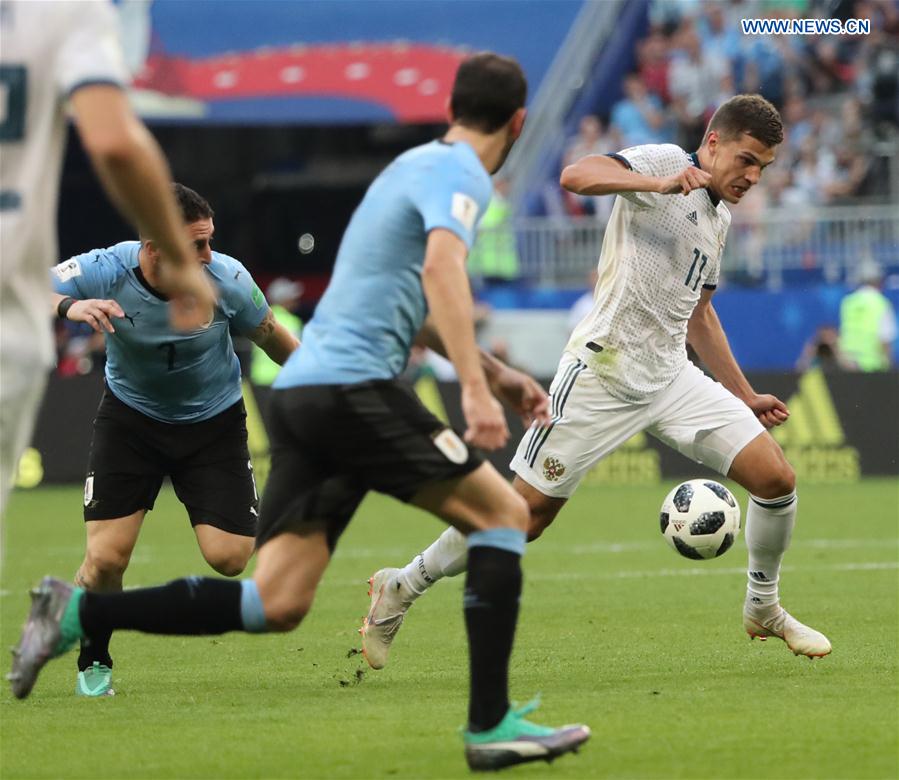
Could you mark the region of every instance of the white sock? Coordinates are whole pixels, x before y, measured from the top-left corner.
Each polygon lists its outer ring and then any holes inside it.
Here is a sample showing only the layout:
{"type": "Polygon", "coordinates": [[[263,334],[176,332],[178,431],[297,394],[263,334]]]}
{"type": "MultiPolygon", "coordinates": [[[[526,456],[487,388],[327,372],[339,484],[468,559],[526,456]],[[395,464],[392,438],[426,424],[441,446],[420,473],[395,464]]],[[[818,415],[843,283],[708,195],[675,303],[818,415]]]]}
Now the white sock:
{"type": "Polygon", "coordinates": [[[467,538],[453,527],[448,527],[429,547],[412,559],[397,575],[397,579],[406,586],[410,600],[414,600],[440,579],[457,575],[465,570],[467,562],[467,538]]]}
{"type": "Polygon", "coordinates": [[[747,598],[754,606],[769,606],[778,602],[778,585],[781,560],[790,543],[797,510],[797,497],[794,491],[788,495],[772,499],[763,499],[750,495],[746,517],[746,540],[749,554],[747,598]]]}

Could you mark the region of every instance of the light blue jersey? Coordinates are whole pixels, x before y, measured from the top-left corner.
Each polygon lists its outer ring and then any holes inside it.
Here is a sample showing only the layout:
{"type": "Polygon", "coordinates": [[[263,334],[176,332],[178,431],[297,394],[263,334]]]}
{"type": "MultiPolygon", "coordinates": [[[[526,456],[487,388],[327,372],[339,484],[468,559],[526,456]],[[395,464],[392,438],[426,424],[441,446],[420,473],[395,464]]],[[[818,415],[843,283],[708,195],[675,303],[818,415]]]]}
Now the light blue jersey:
{"type": "Polygon", "coordinates": [[[241,399],[240,368],[230,335],[230,327],[241,333],[249,333],[260,324],[268,311],[268,304],[245,267],[234,258],[214,251],[206,269],[216,284],[219,298],[212,323],[206,328],[184,334],[170,328],[168,302],[147,284],[139,267],[140,242],[129,241],[73,257],[52,269],[53,286],[57,293],[79,299],[113,299],[125,312],[125,319],[113,319],[115,334],[104,333],[107,351],[106,380],[112,393],[125,404],[152,418],[169,423],[195,422],[213,417],[241,399]]]}
{"type": "Polygon", "coordinates": [[[448,228],[471,248],[478,222],[490,200],[492,189],[491,179],[473,149],[468,144],[433,141],[402,154],[375,179],[351,219],[342,239],[331,281],[303,335],[302,347],[293,353],[272,386],[279,389],[301,385],[344,384],[397,377],[405,367],[412,344],[428,313],[421,278],[428,234],[434,228],[448,228]]]}

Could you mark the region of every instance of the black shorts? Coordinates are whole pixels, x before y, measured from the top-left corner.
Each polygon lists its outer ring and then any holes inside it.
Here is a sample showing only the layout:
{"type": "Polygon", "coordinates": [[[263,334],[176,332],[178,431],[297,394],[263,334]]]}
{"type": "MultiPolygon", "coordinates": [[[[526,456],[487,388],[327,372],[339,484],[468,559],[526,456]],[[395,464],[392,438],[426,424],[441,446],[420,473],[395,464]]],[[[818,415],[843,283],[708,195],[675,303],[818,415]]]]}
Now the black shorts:
{"type": "Polygon", "coordinates": [[[257,546],[282,533],[325,529],[332,549],[366,493],[373,489],[406,502],[427,484],[463,477],[482,464],[482,457],[464,444],[459,436],[425,408],[410,387],[395,380],[380,380],[356,384],[303,386],[273,392],[270,409],[271,468],[263,497],[257,546]]]}
{"type": "Polygon", "coordinates": [[[177,496],[187,509],[192,525],[208,524],[228,532],[246,536],[255,536],[258,501],[248,448],[244,404],[240,401],[212,418],[195,423],[171,424],[152,419],[123,403],[107,388],[100,403],[94,424],[84,496],[84,520],[104,520],[127,516],[141,509],[152,509],[165,475],[170,477],[177,496]]]}

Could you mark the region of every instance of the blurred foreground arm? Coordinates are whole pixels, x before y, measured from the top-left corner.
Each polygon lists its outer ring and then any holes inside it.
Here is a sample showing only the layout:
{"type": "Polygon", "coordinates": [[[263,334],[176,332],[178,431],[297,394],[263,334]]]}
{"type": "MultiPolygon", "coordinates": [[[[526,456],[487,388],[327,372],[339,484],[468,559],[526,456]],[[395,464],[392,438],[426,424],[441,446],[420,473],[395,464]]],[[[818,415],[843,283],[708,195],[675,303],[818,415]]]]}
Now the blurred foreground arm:
{"type": "Polygon", "coordinates": [[[154,240],[160,249],[169,271],[165,276],[166,291],[176,297],[183,295],[192,296],[196,309],[207,309],[214,301],[215,296],[206,275],[202,273],[191,248],[171,188],[171,175],[166,161],[158,145],[141,121],[134,114],[122,89],[114,85],[97,84],[80,87],[72,95],[71,102],[77,128],[83,144],[107,193],[115,204],[143,235],[154,240]]]}

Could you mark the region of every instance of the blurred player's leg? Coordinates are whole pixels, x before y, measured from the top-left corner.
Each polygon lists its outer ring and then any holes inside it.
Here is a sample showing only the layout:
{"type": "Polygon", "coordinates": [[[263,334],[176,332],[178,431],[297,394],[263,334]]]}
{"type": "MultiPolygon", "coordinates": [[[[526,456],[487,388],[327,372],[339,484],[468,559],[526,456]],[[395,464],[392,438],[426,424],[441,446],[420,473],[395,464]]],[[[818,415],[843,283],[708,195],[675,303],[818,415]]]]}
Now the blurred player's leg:
{"type": "Polygon", "coordinates": [[[47,576],[32,593],[34,601],[19,644],[13,652],[14,658],[10,680],[16,698],[28,697],[40,670],[49,660],[66,652],[79,641],[122,629],[169,635],[215,635],[231,631],[259,632],[292,630],[309,609],[318,582],[329,560],[329,549],[324,532],[314,532],[306,537],[287,532],[279,535],[261,547],[255,579],[236,581],[194,577],[176,580],[160,587],[138,589],[109,594],[88,592],[47,576]]]}
{"type": "Polygon", "coordinates": [[[747,595],[743,615],[744,628],[751,637],[764,639],[770,636],[781,638],[796,655],[805,655],[811,658],[825,656],[831,652],[831,644],[823,634],[799,622],[780,606],[778,588],[782,559],[789,545],[796,517],[797,505],[794,473],[774,439],[767,432],[757,437],[735,457],[729,476],[751,492],[746,517],[746,541],[749,555],[747,595]]]}
{"type": "Polygon", "coordinates": [[[0,390],[0,428],[2,432],[0,448],[0,519],[5,515],[10,492],[13,486],[20,457],[29,444],[33,433],[35,420],[43,396],[47,369],[41,365],[31,366],[15,360],[16,355],[10,355],[8,350],[4,349],[4,360],[1,372],[3,380],[0,390]]]}

